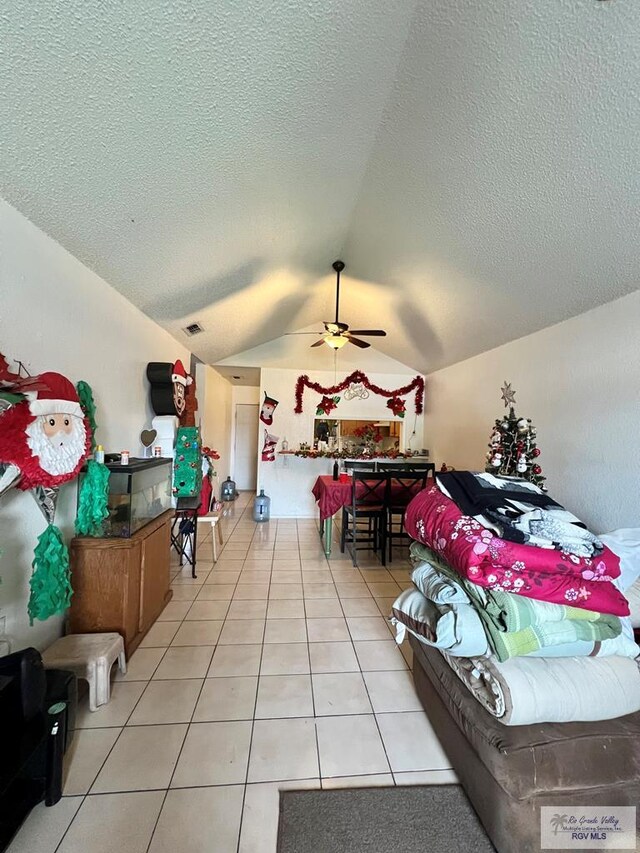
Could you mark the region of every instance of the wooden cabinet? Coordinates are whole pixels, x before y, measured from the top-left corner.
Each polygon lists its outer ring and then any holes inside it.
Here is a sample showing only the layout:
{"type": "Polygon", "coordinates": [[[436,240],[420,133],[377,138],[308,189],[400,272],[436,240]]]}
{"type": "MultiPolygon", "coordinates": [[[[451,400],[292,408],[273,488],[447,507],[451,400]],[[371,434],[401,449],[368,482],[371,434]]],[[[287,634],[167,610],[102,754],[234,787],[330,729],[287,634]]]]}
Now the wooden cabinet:
{"type": "Polygon", "coordinates": [[[173,514],[171,509],[146,525],[128,539],[77,537],[71,541],[71,565],[73,594],[69,615],[68,629],[70,633],[118,632],[123,635],[127,656],[134,651],[171,598],[170,581],[170,527],[173,514]]]}

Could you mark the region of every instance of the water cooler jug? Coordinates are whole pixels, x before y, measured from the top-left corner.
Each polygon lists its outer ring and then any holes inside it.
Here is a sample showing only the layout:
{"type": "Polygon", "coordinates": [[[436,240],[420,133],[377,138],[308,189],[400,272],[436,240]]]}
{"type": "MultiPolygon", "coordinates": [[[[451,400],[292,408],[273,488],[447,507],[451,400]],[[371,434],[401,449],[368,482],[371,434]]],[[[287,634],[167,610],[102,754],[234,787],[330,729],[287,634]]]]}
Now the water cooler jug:
{"type": "Polygon", "coordinates": [[[222,501],[226,501],[226,502],[235,500],[236,496],[236,484],[229,475],[226,481],[223,482],[221,486],[221,492],[220,496],[222,501]]]}
{"type": "Polygon", "coordinates": [[[270,504],[271,502],[270,497],[266,496],[262,488],[259,495],[254,498],[253,519],[257,522],[265,522],[269,520],[270,516],[270,504]]]}

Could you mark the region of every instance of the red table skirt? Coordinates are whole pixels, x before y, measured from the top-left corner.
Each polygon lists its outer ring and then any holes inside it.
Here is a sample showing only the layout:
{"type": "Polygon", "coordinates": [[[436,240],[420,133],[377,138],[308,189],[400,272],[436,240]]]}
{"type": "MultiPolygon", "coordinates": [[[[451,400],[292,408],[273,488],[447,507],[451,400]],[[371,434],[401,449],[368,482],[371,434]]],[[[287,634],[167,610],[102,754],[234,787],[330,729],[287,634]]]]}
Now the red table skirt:
{"type": "MultiPolygon", "coordinates": [[[[317,479],[312,489],[312,493],[318,505],[319,509],[320,519],[324,520],[332,516],[343,507],[352,503],[352,481],[346,482],[334,481],[332,475],[321,475],[317,479]]],[[[363,492],[365,487],[363,484],[363,492]]]]}

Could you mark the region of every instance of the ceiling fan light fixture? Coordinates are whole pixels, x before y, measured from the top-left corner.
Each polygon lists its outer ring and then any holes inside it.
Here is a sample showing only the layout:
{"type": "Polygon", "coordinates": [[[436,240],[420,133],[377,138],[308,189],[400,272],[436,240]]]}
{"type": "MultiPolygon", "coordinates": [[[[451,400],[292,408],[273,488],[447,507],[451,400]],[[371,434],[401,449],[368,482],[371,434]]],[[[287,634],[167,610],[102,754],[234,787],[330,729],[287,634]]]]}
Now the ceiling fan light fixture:
{"type": "Polygon", "coordinates": [[[337,350],[344,346],[348,342],[348,338],[344,336],[340,335],[329,335],[324,338],[324,342],[332,349],[337,350]]]}

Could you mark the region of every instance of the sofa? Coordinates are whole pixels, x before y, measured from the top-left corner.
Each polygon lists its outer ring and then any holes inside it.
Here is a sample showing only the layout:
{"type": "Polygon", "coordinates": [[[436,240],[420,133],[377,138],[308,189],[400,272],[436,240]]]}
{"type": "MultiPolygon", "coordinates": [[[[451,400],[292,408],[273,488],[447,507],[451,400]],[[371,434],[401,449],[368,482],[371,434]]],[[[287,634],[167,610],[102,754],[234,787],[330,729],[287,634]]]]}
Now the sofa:
{"type": "Polygon", "coordinates": [[[414,656],[413,675],[417,692],[429,719],[468,797],[498,853],[532,853],[540,850],[540,806],[549,806],[561,811],[576,806],[637,806],[640,814],[640,712],[611,720],[585,723],[550,723],[521,726],[505,726],[482,707],[447,664],[441,653],[410,636],[414,656]]]}

